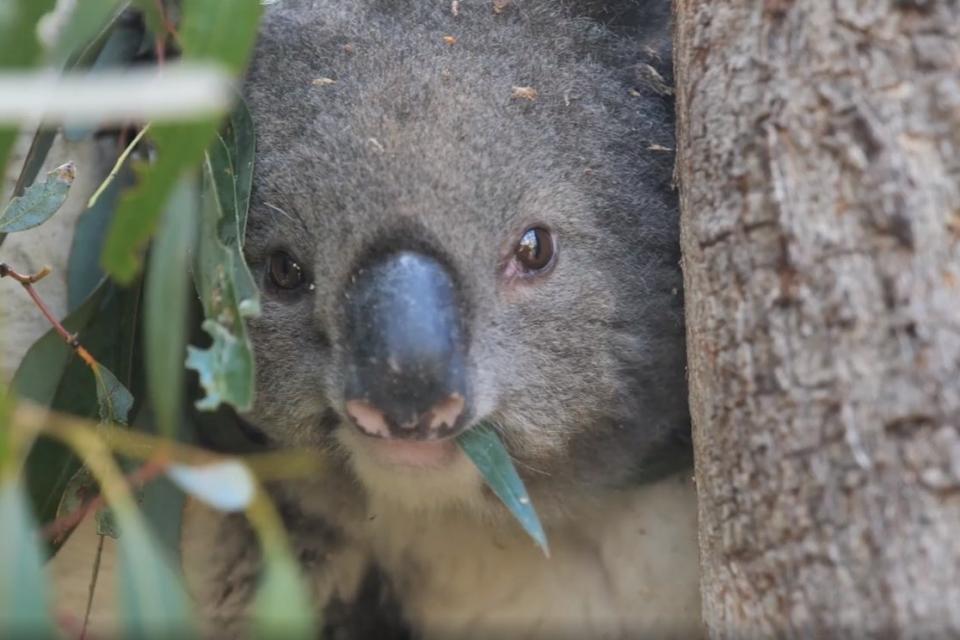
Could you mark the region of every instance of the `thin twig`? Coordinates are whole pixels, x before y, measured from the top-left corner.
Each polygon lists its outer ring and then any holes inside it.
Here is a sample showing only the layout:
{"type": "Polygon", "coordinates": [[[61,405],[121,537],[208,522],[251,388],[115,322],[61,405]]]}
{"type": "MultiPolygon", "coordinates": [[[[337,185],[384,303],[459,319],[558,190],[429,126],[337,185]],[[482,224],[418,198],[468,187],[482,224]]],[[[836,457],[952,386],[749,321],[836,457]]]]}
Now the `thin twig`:
{"type": "Polygon", "coordinates": [[[166,57],[166,41],[168,36],[179,46],[179,35],[173,23],[170,19],[163,0],[155,0],[163,29],[165,33],[163,35],[157,34],[155,41],[158,67],[162,67],[166,57]]]}
{"type": "Polygon", "coordinates": [[[88,208],[92,208],[105,190],[106,190],[116,177],[132,151],[139,143],[150,127],[149,123],[144,126],[122,152],[108,175],[89,199],[87,205],[88,208]]]}
{"type": "Polygon", "coordinates": [[[53,314],[32,285],[42,279],[51,272],[50,266],[44,266],[38,273],[31,275],[21,274],[5,263],[0,263],[0,278],[9,276],[20,283],[48,321],[58,333],[86,364],[92,368],[96,365],[96,361],[80,343],[75,335],[70,333],[53,314]]]}
{"type": "Polygon", "coordinates": [[[155,46],[157,63],[157,67],[162,69],[163,68],[166,56],[166,35],[157,35],[155,38],[155,46]]]}
{"type": "Polygon", "coordinates": [[[163,0],[155,0],[155,4],[157,8],[161,23],[164,30],[164,34],[156,34],[155,39],[155,46],[157,62],[157,67],[162,68],[165,62],[166,54],[166,39],[170,32],[170,27],[167,20],[166,12],[163,0]]]}
{"type": "Polygon", "coordinates": [[[79,636],[79,640],[85,640],[86,633],[92,608],[93,600],[98,577],[105,536],[100,533],[96,553],[92,569],[91,580],[88,589],[88,597],[83,621],[79,636]]]}

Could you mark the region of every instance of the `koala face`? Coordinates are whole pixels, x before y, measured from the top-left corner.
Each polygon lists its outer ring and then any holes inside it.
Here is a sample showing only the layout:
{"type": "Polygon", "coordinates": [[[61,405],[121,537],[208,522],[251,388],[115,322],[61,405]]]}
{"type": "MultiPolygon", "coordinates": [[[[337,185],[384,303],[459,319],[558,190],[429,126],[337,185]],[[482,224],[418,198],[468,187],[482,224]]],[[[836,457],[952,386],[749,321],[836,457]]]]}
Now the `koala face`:
{"type": "Polygon", "coordinates": [[[455,16],[448,3],[406,0],[284,0],[268,7],[246,87],[259,143],[245,251],[263,293],[263,315],[250,323],[257,364],[257,401],[248,419],[277,444],[319,447],[333,452],[370,492],[402,491],[437,500],[437,485],[456,499],[479,486],[478,476],[454,444],[454,436],[482,422],[496,425],[534,496],[625,486],[657,464],[688,430],[676,198],[671,187],[673,132],[672,102],[659,82],[669,69],[664,2],[652,2],[643,31],[619,32],[554,0],[517,0],[498,13],[487,2],[461,3],[455,16]]]}

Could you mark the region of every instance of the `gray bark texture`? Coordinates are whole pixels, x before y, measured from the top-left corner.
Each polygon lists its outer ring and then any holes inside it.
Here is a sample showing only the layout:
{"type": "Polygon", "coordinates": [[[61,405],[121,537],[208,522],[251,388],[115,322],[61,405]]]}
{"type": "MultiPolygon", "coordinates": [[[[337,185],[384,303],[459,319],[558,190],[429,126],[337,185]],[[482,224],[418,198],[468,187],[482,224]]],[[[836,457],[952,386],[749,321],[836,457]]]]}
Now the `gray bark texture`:
{"type": "Polygon", "coordinates": [[[678,98],[678,180],[681,190],[691,401],[697,459],[704,615],[711,637],[960,637],[960,2],[951,0],[675,0],[675,31],[678,98]]]}

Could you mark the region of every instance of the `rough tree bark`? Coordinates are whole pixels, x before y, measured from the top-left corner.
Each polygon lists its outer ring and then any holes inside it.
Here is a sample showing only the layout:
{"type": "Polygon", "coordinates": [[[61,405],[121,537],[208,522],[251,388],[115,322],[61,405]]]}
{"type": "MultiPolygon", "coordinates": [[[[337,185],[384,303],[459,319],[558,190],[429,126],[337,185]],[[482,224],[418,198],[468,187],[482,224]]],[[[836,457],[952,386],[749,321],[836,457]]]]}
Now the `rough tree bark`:
{"type": "Polygon", "coordinates": [[[960,1],[951,0],[675,0],[678,93],[678,177],[681,188],[692,411],[695,425],[705,621],[713,637],[960,637],[960,1]]]}

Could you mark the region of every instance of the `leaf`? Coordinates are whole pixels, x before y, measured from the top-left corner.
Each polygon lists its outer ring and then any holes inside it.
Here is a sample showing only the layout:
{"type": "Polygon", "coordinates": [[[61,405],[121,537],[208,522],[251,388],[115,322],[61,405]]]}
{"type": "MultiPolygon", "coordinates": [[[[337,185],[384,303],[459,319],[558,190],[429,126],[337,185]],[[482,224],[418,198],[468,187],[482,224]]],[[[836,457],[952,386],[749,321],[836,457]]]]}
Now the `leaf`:
{"type": "Polygon", "coordinates": [[[163,220],[152,250],[146,291],[145,340],[146,350],[147,382],[158,426],[163,435],[173,438],[176,434],[183,398],[184,358],[187,335],[189,296],[189,257],[192,252],[196,234],[199,194],[195,180],[182,180],[167,205],[163,220]]]}
{"type": "Polygon", "coordinates": [[[174,61],[166,64],[162,73],[143,65],[132,65],[125,69],[110,69],[88,74],[75,72],[52,76],[49,72],[18,72],[0,73],[0,123],[33,123],[39,118],[43,126],[64,125],[76,127],[126,126],[129,122],[210,120],[215,121],[231,107],[231,88],[234,81],[213,63],[188,63],[174,61]]]}
{"type": "MultiPolygon", "coordinates": [[[[32,185],[48,155],[57,133],[55,129],[41,127],[36,131],[26,155],[12,193],[13,197],[21,196],[28,186],[32,185]]],[[[0,246],[4,241],[7,234],[0,231],[0,246]]]]}
{"type": "Polygon", "coordinates": [[[514,466],[507,451],[493,428],[486,424],[481,424],[460,435],[457,440],[462,450],[474,463],[491,489],[507,507],[527,533],[540,547],[545,555],[549,556],[549,548],[545,533],[523,483],[514,466]]]}
{"type": "Polygon", "coordinates": [[[40,52],[40,44],[36,36],[36,26],[40,18],[54,7],[55,0],[6,0],[0,13],[0,40],[4,45],[0,50],[0,67],[28,67],[37,59],[40,52]]]}
{"type": "MultiPolygon", "coordinates": [[[[70,364],[88,379],[90,375],[87,366],[74,357],[73,351],[52,328],[30,347],[15,374],[10,386],[18,396],[48,407],[66,410],[76,406],[73,398],[87,399],[94,391],[88,387],[63,384],[70,364]],[[80,395],[70,397],[68,392],[81,391],[80,395]]],[[[55,518],[61,497],[71,478],[79,470],[79,463],[71,450],[48,438],[39,438],[34,442],[24,465],[24,474],[34,514],[43,523],[55,518]]],[[[65,328],[73,334],[82,333],[99,311],[108,293],[108,286],[102,286],[62,322],[65,328]]]]}
{"type": "MultiPolygon", "coordinates": [[[[64,70],[76,68],[86,68],[92,65],[94,69],[105,68],[117,64],[125,64],[133,60],[142,38],[142,30],[128,20],[120,24],[118,11],[115,16],[91,42],[67,60],[63,66],[64,70]]],[[[40,127],[35,134],[25,158],[13,192],[14,196],[22,195],[25,189],[33,183],[47,157],[57,134],[57,128],[40,127]]],[[[63,138],[70,142],[77,142],[90,132],[90,128],[68,128],[63,131],[63,138]]],[[[72,310],[91,291],[99,281],[99,276],[81,297],[68,306],[72,310]]],[[[6,234],[0,233],[0,245],[3,241],[6,234]]],[[[68,278],[72,275],[72,271],[68,270],[68,278]]]]}
{"type": "Polygon", "coordinates": [[[13,196],[21,196],[29,186],[33,184],[49,153],[57,133],[55,129],[45,128],[39,128],[35,135],[24,159],[22,168],[14,188],[13,196]]]}
{"type": "MultiPolygon", "coordinates": [[[[90,369],[52,329],[29,349],[14,377],[12,387],[19,396],[56,410],[89,418],[98,418],[100,414],[96,380],[90,369]]],[[[77,334],[80,342],[126,386],[133,381],[132,359],[138,321],[140,288],[120,289],[108,281],[104,281],[89,298],[62,322],[69,332],[77,334]]],[[[23,471],[35,516],[42,524],[54,520],[63,492],[80,465],[72,451],[53,440],[42,437],[34,442],[25,462],[23,471]]]]}
{"type": "MultiPolygon", "coordinates": [[[[87,503],[97,497],[99,490],[97,481],[88,469],[84,466],[79,468],[67,484],[60,499],[56,514],[56,520],[66,519],[79,510],[84,508],[87,503]]],[[[96,512],[97,531],[99,535],[105,535],[115,538],[119,538],[115,518],[110,507],[102,506],[96,512]]],[[[60,536],[64,538],[73,530],[58,535],[52,542],[61,543],[60,536]]],[[[75,526],[80,523],[76,521],[75,526]]]]}
{"type": "Polygon", "coordinates": [[[181,638],[196,637],[188,599],[182,581],[165,554],[151,535],[139,511],[118,508],[113,510],[119,526],[119,567],[120,615],[125,637],[136,638],[181,638]]]}
{"type": "Polygon", "coordinates": [[[253,122],[246,104],[242,99],[238,97],[238,103],[224,127],[208,150],[208,160],[210,167],[210,176],[214,184],[221,211],[221,216],[217,229],[220,240],[232,253],[233,277],[238,303],[238,309],[244,317],[256,316],[260,313],[258,289],[243,257],[242,250],[251,191],[255,149],[253,122]]]}
{"type": "Polygon", "coordinates": [[[98,362],[93,369],[96,385],[100,422],[127,424],[129,413],[132,407],[134,399],[131,393],[116,377],[111,371],[98,362]]]}
{"type": "Polygon", "coordinates": [[[210,506],[224,512],[233,512],[242,511],[249,506],[255,495],[255,487],[252,475],[247,466],[235,459],[200,466],[191,466],[172,464],[167,470],[168,477],[183,491],[190,494],[210,506]]]}
{"type": "Polygon", "coordinates": [[[183,18],[179,33],[183,47],[185,60],[214,60],[225,67],[234,75],[239,76],[244,70],[256,37],[257,28],[262,10],[259,0],[183,0],[183,18]]]}
{"type": "Polygon", "coordinates": [[[115,511],[109,507],[104,507],[97,510],[96,517],[97,531],[98,535],[107,536],[117,540],[120,537],[119,528],[116,518],[115,511]]]}
{"type": "Polygon", "coordinates": [[[59,520],[67,517],[74,513],[97,495],[98,491],[96,480],[86,467],[81,467],[68,482],[60,499],[55,518],[59,520]]]}
{"type": "MultiPolygon", "coordinates": [[[[99,285],[104,276],[99,261],[107,229],[115,213],[118,199],[122,190],[133,184],[133,173],[125,163],[114,179],[103,192],[94,205],[88,208],[80,215],[74,228],[72,243],[66,272],[67,280],[68,308],[73,310],[99,285]]],[[[98,178],[98,182],[107,176],[110,168],[106,168],[98,178]]]]}
{"type": "Polygon", "coordinates": [[[0,550],[0,637],[11,638],[57,638],[50,611],[49,600],[50,589],[43,571],[42,558],[37,542],[37,531],[23,489],[16,477],[7,473],[0,480],[0,550]]]}
{"type": "MultiPolygon", "coordinates": [[[[231,114],[223,132],[218,136],[218,140],[229,156],[231,171],[230,176],[235,194],[235,202],[223,205],[226,210],[234,209],[236,213],[237,242],[242,245],[246,227],[252,184],[255,155],[255,133],[253,121],[247,105],[242,97],[238,97],[237,105],[231,114]]],[[[222,238],[225,244],[230,245],[235,240],[222,233],[222,238]]]]}
{"type": "Polygon", "coordinates": [[[265,570],[254,601],[253,618],[254,631],[251,637],[262,638],[311,639],[318,637],[313,609],[308,596],[309,591],[298,566],[287,553],[269,549],[265,556],[265,570]]]}
{"type": "Polygon", "coordinates": [[[40,225],[58,211],[65,201],[76,176],[76,167],[71,161],[48,173],[45,181],[40,184],[33,184],[25,190],[23,195],[12,199],[0,216],[0,232],[7,233],[26,230],[40,225]]]}
{"type": "Polygon", "coordinates": [[[213,411],[222,403],[230,404],[242,411],[251,408],[253,397],[253,355],[245,336],[238,338],[222,325],[212,320],[205,320],[201,326],[213,339],[213,344],[207,349],[188,347],[187,367],[198,372],[200,382],[206,393],[206,397],[196,402],[197,409],[213,411]]]}
{"type": "MultiPolygon", "coordinates": [[[[162,208],[174,186],[184,171],[194,167],[201,161],[205,149],[217,133],[218,119],[206,119],[189,123],[157,125],[152,128],[150,136],[157,149],[158,161],[143,173],[140,184],[123,198],[107,237],[101,262],[106,272],[122,284],[131,281],[140,269],[142,251],[154,231],[162,208]]],[[[239,76],[246,63],[253,44],[261,10],[258,0],[184,0],[183,19],[180,34],[184,61],[213,61],[239,76]]]]}
{"type": "MultiPolygon", "coordinates": [[[[40,45],[36,36],[36,27],[39,19],[53,8],[55,0],[4,0],[0,5],[0,44],[0,67],[19,68],[28,67],[36,61],[40,52],[40,45]]],[[[0,127],[0,176],[5,175],[6,160],[16,136],[16,129],[0,127]]]]}
{"type": "MultiPolygon", "coordinates": [[[[73,349],[51,328],[28,349],[13,378],[11,386],[18,396],[44,406],[51,406],[67,364],[74,355],[73,349]]],[[[107,285],[100,287],[79,307],[62,321],[63,326],[73,334],[77,334],[89,325],[102,305],[108,293],[107,285]]]]}
{"type": "MultiPolygon", "coordinates": [[[[122,11],[117,11],[110,22],[95,39],[67,62],[64,69],[89,67],[95,72],[113,68],[130,66],[137,55],[144,37],[142,25],[137,20],[121,19],[122,11]]],[[[70,142],[78,142],[93,132],[95,127],[68,127],[63,130],[64,139],[70,142]]]]}
{"type": "Polygon", "coordinates": [[[101,32],[112,24],[120,12],[128,2],[121,0],[80,0],[69,14],[69,19],[58,35],[53,51],[54,60],[62,64],[66,63],[69,58],[97,37],[101,32]]]}
{"type": "Polygon", "coordinates": [[[19,442],[13,436],[13,432],[9,425],[10,423],[10,413],[13,401],[13,397],[4,384],[0,383],[0,474],[4,469],[11,468],[15,468],[19,461],[18,457],[21,453],[17,450],[19,442]]]}
{"type": "MultiPolygon", "coordinates": [[[[252,162],[252,135],[241,134],[246,142],[241,146],[222,137],[218,138],[204,164],[204,199],[200,235],[193,273],[206,318],[202,327],[214,340],[207,350],[188,348],[187,367],[197,371],[207,396],[196,403],[197,408],[213,411],[223,402],[243,411],[252,407],[254,388],[254,359],[243,318],[259,312],[259,293],[242,257],[240,223],[240,209],[249,203],[249,179],[234,177],[247,173],[246,162],[252,162]],[[224,201],[234,205],[228,208],[223,206],[224,201]],[[233,168],[236,159],[239,172],[233,168]]],[[[241,125],[227,128],[235,132],[229,138],[235,141],[241,125]]]]}
{"type": "Polygon", "coordinates": [[[143,16],[146,28],[150,32],[151,37],[156,36],[164,32],[159,6],[164,0],[159,3],[155,0],[132,0],[133,5],[143,16]]]}

